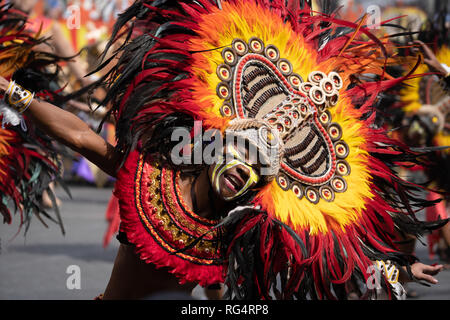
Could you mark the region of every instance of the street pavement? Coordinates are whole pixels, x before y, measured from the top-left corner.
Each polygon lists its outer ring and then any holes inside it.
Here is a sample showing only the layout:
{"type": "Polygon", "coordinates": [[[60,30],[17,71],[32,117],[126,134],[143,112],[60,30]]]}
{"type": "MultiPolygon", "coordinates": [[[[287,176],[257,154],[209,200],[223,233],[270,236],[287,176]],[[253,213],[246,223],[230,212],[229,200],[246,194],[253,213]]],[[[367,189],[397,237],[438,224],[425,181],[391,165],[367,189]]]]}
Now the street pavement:
{"type": "MultiPolygon", "coordinates": [[[[103,235],[107,226],[105,218],[105,209],[112,191],[110,188],[98,189],[93,186],[71,186],[72,200],[60,188],[56,191],[63,203],[61,210],[66,231],[66,236],[62,235],[58,226],[50,222],[48,230],[37,219],[33,219],[30,229],[25,238],[22,231],[15,237],[18,227],[19,215],[14,216],[12,225],[0,224],[0,299],[44,299],[48,300],[59,299],[67,300],[78,299],[92,299],[104,291],[110,276],[118,245],[117,240],[113,239],[105,250],[102,246],[103,235]],[[79,284],[73,277],[79,274],[79,284]]],[[[429,287],[413,284],[408,285],[410,289],[414,289],[420,294],[419,299],[450,300],[450,270],[445,270],[438,275],[439,284],[429,287]]],[[[417,255],[426,263],[435,263],[428,259],[426,247],[418,244],[417,249],[417,255]]],[[[204,299],[203,291],[196,287],[194,291],[194,297],[198,299],[204,299]]]]}

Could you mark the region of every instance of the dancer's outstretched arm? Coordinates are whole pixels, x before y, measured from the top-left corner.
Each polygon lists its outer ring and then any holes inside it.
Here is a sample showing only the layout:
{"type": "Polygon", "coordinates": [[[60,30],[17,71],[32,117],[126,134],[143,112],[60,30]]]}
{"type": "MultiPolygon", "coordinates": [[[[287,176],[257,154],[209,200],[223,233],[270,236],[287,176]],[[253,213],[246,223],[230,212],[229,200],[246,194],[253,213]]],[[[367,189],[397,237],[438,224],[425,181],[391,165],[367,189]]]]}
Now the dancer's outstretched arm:
{"type": "MultiPolygon", "coordinates": [[[[31,119],[40,130],[77,152],[78,152],[111,176],[115,176],[121,155],[114,147],[97,134],[84,122],[75,115],[51,104],[34,98],[24,114],[31,119]]],[[[8,87],[9,83],[6,79],[0,76],[0,93],[4,94],[8,87]]]]}

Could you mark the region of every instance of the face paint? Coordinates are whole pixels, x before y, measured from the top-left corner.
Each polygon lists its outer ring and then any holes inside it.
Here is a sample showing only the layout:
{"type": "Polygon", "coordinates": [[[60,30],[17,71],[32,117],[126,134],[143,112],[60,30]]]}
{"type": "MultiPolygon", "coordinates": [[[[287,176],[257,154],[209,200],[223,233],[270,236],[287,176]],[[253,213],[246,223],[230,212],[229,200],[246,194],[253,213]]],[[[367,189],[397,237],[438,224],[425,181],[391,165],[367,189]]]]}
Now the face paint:
{"type": "Polygon", "coordinates": [[[259,181],[259,177],[254,168],[247,164],[241,160],[242,158],[238,152],[230,145],[227,147],[231,155],[235,158],[228,162],[227,163],[224,157],[220,158],[214,168],[212,174],[212,180],[213,186],[218,194],[220,193],[220,187],[219,182],[220,178],[224,172],[238,165],[242,165],[249,170],[249,177],[245,184],[236,194],[231,197],[224,197],[225,200],[228,201],[232,200],[244,194],[253,183],[257,183],[259,181]]]}

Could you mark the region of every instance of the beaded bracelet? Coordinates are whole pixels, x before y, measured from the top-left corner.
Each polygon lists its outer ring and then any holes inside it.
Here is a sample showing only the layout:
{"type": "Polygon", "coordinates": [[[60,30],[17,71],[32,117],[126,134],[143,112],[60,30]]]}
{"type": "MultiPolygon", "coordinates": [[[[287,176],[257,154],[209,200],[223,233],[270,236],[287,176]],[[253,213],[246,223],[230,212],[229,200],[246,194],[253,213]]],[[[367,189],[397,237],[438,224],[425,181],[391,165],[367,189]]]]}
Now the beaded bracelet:
{"type": "Polygon", "coordinates": [[[16,81],[10,81],[9,85],[5,93],[5,101],[9,106],[13,108],[20,113],[22,113],[28,108],[32,101],[34,97],[34,93],[30,92],[19,85],[14,82],[16,81]]]}
{"type": "Polygon", "coordinates": [[[27,127],[24,119],[21,115],[30,105],[34,97],[34,93],[30,92],[19,85],[14,82],[16,81],[11,81],[8,86],[7,90],[5,92],[3,100],[0,100],[0,106],[1,126],[2,130],[8,124],[14,126],[16,126],[20,124],[23,130],[27,132],[27,127]]]}

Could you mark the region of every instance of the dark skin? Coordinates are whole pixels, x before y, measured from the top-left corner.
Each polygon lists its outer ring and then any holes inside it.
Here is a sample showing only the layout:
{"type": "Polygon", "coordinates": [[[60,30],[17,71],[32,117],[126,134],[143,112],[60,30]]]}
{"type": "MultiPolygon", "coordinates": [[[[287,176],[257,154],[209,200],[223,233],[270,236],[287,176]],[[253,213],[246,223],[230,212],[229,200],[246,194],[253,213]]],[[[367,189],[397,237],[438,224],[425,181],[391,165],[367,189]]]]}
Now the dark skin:
{"type": "MultiPolygon", "coordinates": [[[[33,120],[36,126],[47,134],[85,157],[111,176],[115,177],[121,160],[122,154],[95,132],[85,123],[73,114],[46,102],[35,99],[25,112],[26,116],[33,120]]],[[[175,276],[163,269],[156,269],[154,265],[143,262],[136,254],[133,247],[121,244],[116,258],[110,280],[104,294],[104,299],[142,299],[156,292],[174,290],[190,293],[196,284],[191,282],[181,286],[175,276]]],[[[232,194],[231,190],[221,183],[219,192],[210,193],[212,166],[205,168],[198,177],[194,185],[197,205],[196,212],[201,216],[211,218],[215,216],[214,208],[222,208],[230,204],[223,198],[232,194]],[[212,194],[212,199],[204,195],[212,194]]],[[[417,263],[412,266],[414,277],[433,283],[438,283],[432,276],[441,270],[443,266],[431,266],[417,263]]],[[[194,211],[191,192],[193,177],[181,178],[180,185],[182,196],[189,207],[194,211]]],[[[236,175],[244,181],[249,175],[247,167],[239,165],[230,169],[230,174],[236,175]]],[[[10,82],[0,76],[0,93],[4,94],[10,82]]]]}

